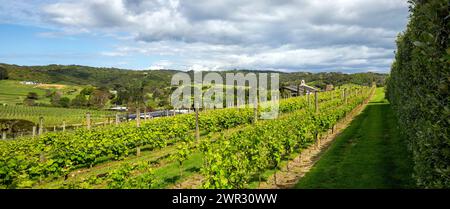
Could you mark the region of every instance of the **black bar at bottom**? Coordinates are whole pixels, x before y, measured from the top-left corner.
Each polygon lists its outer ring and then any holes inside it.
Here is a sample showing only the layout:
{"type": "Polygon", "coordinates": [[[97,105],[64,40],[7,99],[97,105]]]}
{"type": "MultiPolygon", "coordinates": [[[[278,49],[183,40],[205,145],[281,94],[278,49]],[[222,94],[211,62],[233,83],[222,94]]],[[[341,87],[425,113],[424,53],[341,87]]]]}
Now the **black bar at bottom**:
{"type": "Polygon", "coordinates": [[[303,208],[309,209],[313,206],[332,208],[338,208],[338,206],[351,206],[361,208],[374,207],[386,208],[395,203],[402,206],[411,205],[417,206],[423,203],[428,208],[440,201],[446,201],[450,190],[298,190],[294,189],[286,190],[180,190],[176,189],[172,190],[156,189],[158,190],[0,190],[0,200],[2,205],[9,203],[19,208],[29,205],[33,208],[48,207],[63,208],[73,207],[89,208],[93,207],[104,208],[183,208],[303,208]]]}

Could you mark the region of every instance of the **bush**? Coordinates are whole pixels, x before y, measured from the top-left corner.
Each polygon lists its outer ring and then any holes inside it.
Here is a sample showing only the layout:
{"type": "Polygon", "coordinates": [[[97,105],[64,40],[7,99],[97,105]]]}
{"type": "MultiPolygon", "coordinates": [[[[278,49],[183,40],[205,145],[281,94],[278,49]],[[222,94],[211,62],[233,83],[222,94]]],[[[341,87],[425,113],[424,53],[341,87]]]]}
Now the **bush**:
{"type": "Polygon", "coordinates": [[[67,97],[62,97],[59,101],[59,105],[62,107],[69,107],[70,105],[71,100],[67,97]]]}
{"type": "Polygon", "coordinates": [[[450,2],[442,0],[430,0],[426,1],[412,0],[410,9],[411,13],[410,21],[405,32],[398,37],[397,44],[398,49],[396,53],[395,61],[392,66],[391,74],[388,80],[387,95],[397,115],[402,133],[408,137],[409,146],[413,153],[415,175],[418,185],[427,188],[450,188],[450,141],[449,136],[450,118],[449,97],[450,71],[450,50],[449,46],[450,24],[450,2]]]}
{"type": "Polygon", "coordinates": [[[39,98],[38,94],[34,92],[30,92],[28,93],[26,98],[32,100],[38,100],[39,98]]]}

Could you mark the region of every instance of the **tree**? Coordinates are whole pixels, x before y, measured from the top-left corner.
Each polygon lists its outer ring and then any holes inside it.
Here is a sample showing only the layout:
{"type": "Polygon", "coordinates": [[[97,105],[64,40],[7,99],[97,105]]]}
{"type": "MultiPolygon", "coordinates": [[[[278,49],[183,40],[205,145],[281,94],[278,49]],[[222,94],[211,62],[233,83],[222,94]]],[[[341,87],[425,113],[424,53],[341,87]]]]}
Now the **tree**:
{"type": "Polygon", "coordinates": [[[131,106],[139,106],[143,104],[145,104],[146,97],[145,96],[146,94],[144,89],[144,85],[143,81],[135,79],[136,80],[131,80],[125,83],[128,85],[118,86],[117,89],[117,95],[113,102],[116,104],[127,104],[131,106]]]}
{"type": "Polygon", "coordinates": [[[5,68],[1,67],[0,68],[0,80],[5,80],[9,78],[8,76],[8,72],[5,68]]]}
{"type": "Polygon", "coordinates": [[[169,101],[168,101],[164,99],[165,100],[161,100],[158,102],[158,106],[162,107],[166,107],[170,105],[169,101]]]}
{"type": "Polygon", "coordinates": [[[49,89],[47,89],[45,95],[46,98],[51,98],[53,96],[54,92],[49,89]]]}
{"type": "Polygon", "coordinates": [[[86,96],[91,95],[94,91],[95,90],[94,87],[90,86],[91,87],[87,87],[83,89],[80,93],[81,95],[85,95],[86,96]]]}
{"type": "Polygon", "coordinates": [[[111,93],[105,89],[95,89],[91,94],[89,100],[89,105],[98,108],[103,108],[107,103],[108,102],[111,95],[111,93]]]}
{"type": "Polygon", "coordinates": [[[38,100],[38,94],[35,92],[29,92],[27,95],[27,99],[34,100],[38,100]]]}
{"type": "Polygon", "coordinates": [[[67,97],[63,97],[59,100],[59,104],[61,107],[65,107],[66,108],[70,106],[70,99],[67,97]]]}
{"type": "Polygon", "coordinates": [[[37,99],[38,101],[38,94],[34,92],[29,92],[26,97],[23,101],[24,104],[28,106],[32,106],[35,105],[36,101],[37,99]]]}
{"type": "Polygon", "coordinates": [[[87,106],[88,102],[88,101],[85,95],[80,94],[76,96],[71,102],[71,106],[78,107],[83,107],[87,106]]]}
{"type": "Polygon", "coordinates": [[[52,96],[50,100],[50,101],[53,106],[60,106],[60,100],[62,95],[61,92],[55,92],[52,96]]]}

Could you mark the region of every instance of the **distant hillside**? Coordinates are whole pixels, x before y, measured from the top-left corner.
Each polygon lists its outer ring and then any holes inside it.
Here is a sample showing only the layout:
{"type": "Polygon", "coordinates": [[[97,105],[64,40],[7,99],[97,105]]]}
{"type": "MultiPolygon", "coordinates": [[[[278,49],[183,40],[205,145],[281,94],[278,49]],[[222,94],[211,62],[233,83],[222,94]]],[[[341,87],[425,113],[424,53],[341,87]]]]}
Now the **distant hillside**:
{"type": "MultiPolygon", "coordinates": [[[[4,64],[0,64],[1,67],[7,70],[8,75],[10,80],[26,80],[35,81],[43,83],[54,83],[76,85],[85,85],[102,86],[110,88],[114,88],[121,86],[134,80],[143,80],[146,85],[159,88],[169,87],[172,75],[181,71],[171,70],[150,70],[140,71],[111,68],[101,68],[73,65],[66,66],[62,65],[34,66],[23,66],[4,64]]],[[[386,74],[368,73],[347,74],[339,73],[310,73],[304,72],[284,73],[280,72],[280,81],[283,85],[298,83],[302,80],[321,88],[327,84],[331,84],[338,86],[347,83],[351,83],[367,85],[374,81],[380,86],[384,85],[386,74]]],[[[234,70],[230,71],[221,71],[217,73],[224,75],[229,72],[261,72],[263,71],[240,70],[234,70]]],[[[190,73],[192,76],[192,70],[190,73]]]]}
{"type": "Polygon", "coordinates": [[[0,80],[0,104],[8,104],[12,105],[19,104],[23,103],[29,92],[35,92],[37,97],[35,101],[41,105],[50,105],[51,101],[49,94],[49,92],[53,92],[57,91],[61,93],[61,96],[67,97],[72,100],[83,88],[82,86],[68,85],[57,85],[35,84],[32,85],[28,84],[24,84],[18,81],[12,80],[0,80]]]}
{"type": "Polygon", "coordinates": [[[172,76],[176,71],[165,70],[151,71],[136,71],[111,68],[99,68],[83,66],[71,65],[67,66],[61,65],[35,66],[20,66],[16,65],[0,64],[0,67],[6,68],[10,80],[28,80],[43,83],[53,83],[77,85],[84,85],[103,86],[111,88],[115,85],[119,85],[131,80],[146,78],[148,85],[162,86],[166,86],[170,84],[170,80],[172,76]]]}

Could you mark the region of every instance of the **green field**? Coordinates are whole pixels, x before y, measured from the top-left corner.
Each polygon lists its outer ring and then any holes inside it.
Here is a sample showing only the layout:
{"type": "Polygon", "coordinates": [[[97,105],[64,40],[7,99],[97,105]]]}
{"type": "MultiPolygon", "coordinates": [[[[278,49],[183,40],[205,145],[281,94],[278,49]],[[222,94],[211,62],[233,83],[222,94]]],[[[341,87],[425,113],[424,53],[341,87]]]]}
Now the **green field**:
{"type": "Polygon", "coordinates": [[[64,85],[54,84],[44,84],[32,85],[20,84],[21,81],[9,80],[0,80],[0,119],[7,120],[25,120],[37,124],[41,116],[44,117],[44,126],[48,127],[55,126],[61,126],[64,120],[68,125],[73,124],[83,124],[85,121],[86,113],[91,112],[93,122],[104,122],[111,114],[111,112],[82,109],[63,108],[51,107],[32,106],[16,105],[18,104],[22,104],[28,93],[33,92],[37,94],[39,98],[35,103],[44,104],[50,104],[50,99],[45,96],[47,91],[60,91],[63,95],[63,97],[74,98],[82,90],[81,86],[64,85]]]}
{"type": "Polygon", "coordinates": [[[329,149],[305,177],[300,180],[295,188],[414,188],[414,182],[412,178],[413,169],[412,167],[413,163],[406,147],[405,139],[400,136],[394,116],[389,103],[384,98],[384,93],[382,89],[378,89],[376,94],[361,115],[359,115],[343,133],[337,137],[329,149]]]}
{"type": "Polygon", "coordinates": [[[83,109],[64,108],[50,107],[27,106],[12,105],[0,106],[0,119],[15,120],[24,120],[32,122],[36,124],[38,123],[41,116],[44,118],[44,126],[48,127],[55,126],[61,126],[64,120],[67,125],[74,124],[84,124],[86,120],[86,114],[88,111],[91,115],[91,120],[93,123],[100,122],[104,122],[109,118],[107,117],[113,118],[115,112],[106,111],[102,111],[83,109]]]}
{"type": "Polygon", "coordinates": [[[23,101],[26,97],[29,92],[34,92],[38,94],[39,98],[36,102],[38,103],[49,104],[51,99],[45,97],[46,90],[50,90],[53,91],[57,90],[62,92],[64,97],[73,98],[81,91],[82,87],[78,86],[61,85],[53,84],[29,85],[21,84],[20,81],[10,80],[0,80],[0,104],[14,105],[23,103],[23,101]]]}

